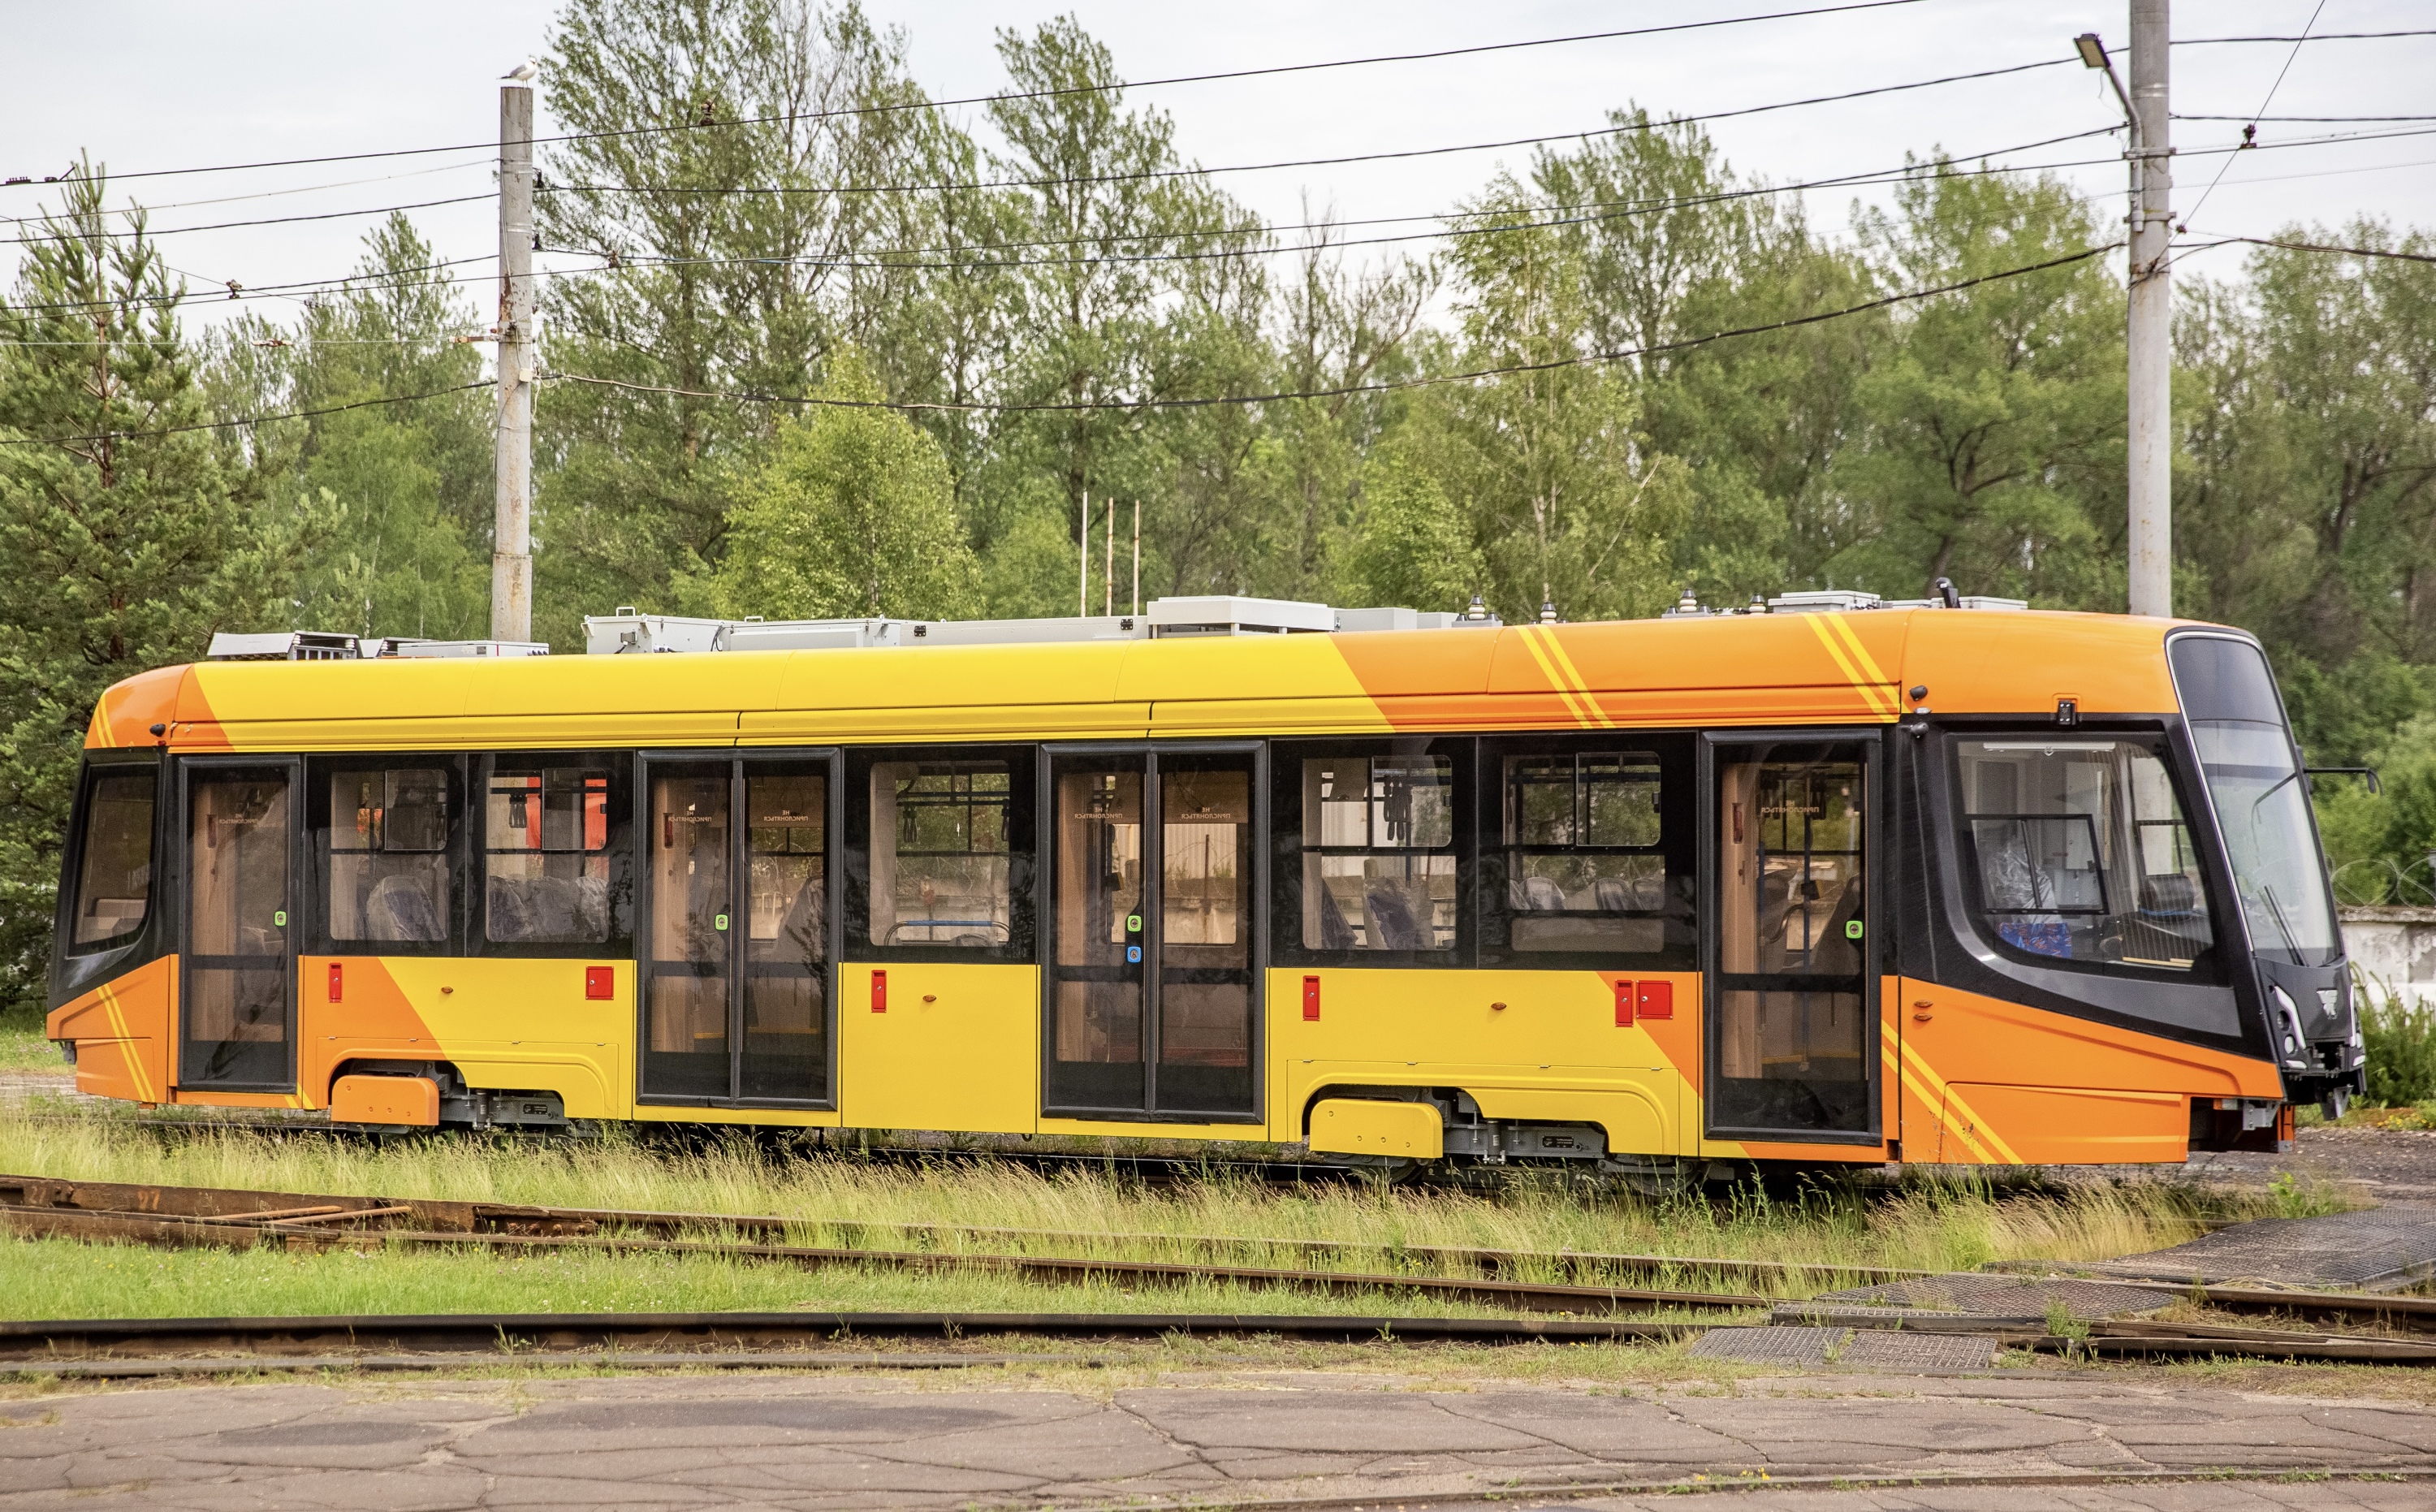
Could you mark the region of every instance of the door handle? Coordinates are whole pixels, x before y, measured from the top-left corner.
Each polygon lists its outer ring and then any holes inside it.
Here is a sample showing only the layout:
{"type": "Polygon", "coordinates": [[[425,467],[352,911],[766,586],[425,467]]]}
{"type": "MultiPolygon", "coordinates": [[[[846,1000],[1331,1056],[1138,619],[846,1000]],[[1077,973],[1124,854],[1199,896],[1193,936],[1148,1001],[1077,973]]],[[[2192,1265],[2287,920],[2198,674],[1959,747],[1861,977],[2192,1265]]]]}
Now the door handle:
{"type": "Polygon", "coordinates": [[[1916,1000],[1911,1004],[1912,1017],[1915,1021],[1925,1023],[1933,1019],[1934,1002],[1927,1000],[1916,1000]]]}

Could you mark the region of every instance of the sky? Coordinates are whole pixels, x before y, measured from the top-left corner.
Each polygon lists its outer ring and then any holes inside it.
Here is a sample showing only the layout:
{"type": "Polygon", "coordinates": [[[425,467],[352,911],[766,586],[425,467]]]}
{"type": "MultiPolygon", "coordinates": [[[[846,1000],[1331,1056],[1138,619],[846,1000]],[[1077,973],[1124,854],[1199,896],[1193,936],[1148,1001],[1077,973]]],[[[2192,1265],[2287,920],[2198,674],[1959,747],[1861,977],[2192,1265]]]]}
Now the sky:
{"type": "MultiPolygon", "coordinates": [[[[138,200],[199,298],[189,318],[206,322],[241,309],[292,320],[294,302],[209,299],[229,279],[252,288],[345,274],[377,217],[342,213],[461,198],[410,213],[446,258],[493,254],[497,75],[548,47],[551,0],[418,0],[410,7],[270,1],[211,8],[163,0],[0,0],[11,61],[0,98],[0,176],[58,174],[82,151],[119,173],[409,148],[465,146],[427,156],[125,181],[111,202],[138,200]],[[333,218],[183,232],[217,222],[309,215],[333,218]]],[[[2128,41],[2125,1],[1924,0],[1880,9],[1248,79],[1135,89],[1127,101],[1170,113],[1182,154],[1209,167],[1595,130],[1610,110],[1637,102],[1658,113],[1723,111],[2071,56],[2074,35],[2096,30],[2119,58],[2128,41]]],[[[2193,235],[2267,235],[2294,223],[2337,228],[2362,215],[2403,226],[2436,226],[2436,122],[2264,122],[2258,150],[2224,155],[2248,116],[2436,115],[2436,36],[2387,40],[2178,45],[2172,53],[2174,110],[2235,120],[2176,122],[2175,205],[2193,235]],[[2281,144],[2338,132],[2409,133],[2312,146],[2281,144]]],[[[1069,11],[1110,47],[1130,79],[1540,39],[1803,8],[1819,0],[1513,0],[1496,7],[1445,0],[1340,0],[1329,6],[1239,0],[1222,6],[865,0],[874,21],[904,30],[914,77],[937,99],[1002,88],[995,35],[1069,11]]],[[[2073,65],[1715,122],[1709,130],[1737,172],[1782,182],[1888,168],[1936,149],[2027,165],[2050,164],[2117,220],[2125,180],[2118,137],[2006,150],[2121,119],[2101,75],[2073,65]]],[[[1218,182],[1275,222],[1303,222],[1305,203],[1348,219],[1440,214],[1530,158],[1518,147],[1357,165],[1219,174],[1218,182]]],[[[2173,30],[2181,39],[2436,28],[2427,0],[2184,0],[2173,30]]],[[[1855,192],[1830,188],[1805,196],[1814,226],[1848,227],[1855,192]]],[[[0,186],[0,217],[33,216],[57,193],[39,184],[0,186]]],[[[2239,269],[2239,246],[2189,254],[2181,272],[2229,277],[2239,269]]],[[[550,120],[547,72],[538,84],[544,130],[550,120]]]]}

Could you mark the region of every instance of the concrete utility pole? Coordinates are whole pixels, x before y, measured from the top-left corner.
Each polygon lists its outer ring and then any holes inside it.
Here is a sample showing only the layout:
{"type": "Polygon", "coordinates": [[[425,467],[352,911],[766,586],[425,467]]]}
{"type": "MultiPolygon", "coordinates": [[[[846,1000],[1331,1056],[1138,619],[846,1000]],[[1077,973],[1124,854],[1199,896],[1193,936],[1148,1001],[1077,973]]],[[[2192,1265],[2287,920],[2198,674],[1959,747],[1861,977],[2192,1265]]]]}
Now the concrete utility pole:
{"type": "Polygon", "coordinates": [[[2130,104],[2132,119],[2132,200],[2129,259],[2129,609],[2133,615],[2172,615],[2170,493],[2171,425],[2170,417],[2171,317],[2168,245],[2172,229],[2168,0],[2130,0],[2130,104]]]}
{"type": "Polygon", "coordinates": [[[531,641],[532,588],[531,532],[531,376],[537,357],[533,344],[535,311],[531,267],[533,235],[532,90],[524,82],[511,82],[500,89],[500,150],[498,190],[500,280],[496,352],[497,408],[495,537],[491,636],[499,641],[531,641]]]}

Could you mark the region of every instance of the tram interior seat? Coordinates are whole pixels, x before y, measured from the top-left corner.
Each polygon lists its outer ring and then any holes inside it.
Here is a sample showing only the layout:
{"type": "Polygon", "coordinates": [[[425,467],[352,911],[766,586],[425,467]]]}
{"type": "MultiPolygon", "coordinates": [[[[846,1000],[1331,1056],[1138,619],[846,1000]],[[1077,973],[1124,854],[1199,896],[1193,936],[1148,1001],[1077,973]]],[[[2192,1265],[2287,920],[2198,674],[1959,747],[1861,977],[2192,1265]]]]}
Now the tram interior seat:
{"type": "Polygon", "coordinates": [[[595,942],[607,939],[607,892],[604,878],[589,876],[573,878],[547,877],[515,878],[493,876],[488,882],[488,938],[497,942],[595,942]]]}
{"type": "Polygon", "coordinates": [[[1366,910],[1374,936],[1373,947],[1399,950],[1421,950],[1429,946],[1406,898],[1392,885],[1378,882],[1368,889],[1366,898],[1366,910]]]}
{"type": "Polygon", "coordinates": [[[424,878],[393,874],[374,884],[364,905],[363,919],[368,938],[381,942],[435,942],[446,939],[446,929],[424,878]]]}
{"type": "Polygon", "coordinates": [[[1355,937],[1333,893],[1322,883],[1318,891],[1318,909],[1321,948],[1333,951],[1349,950],[1357,947],[1355,937]]]}

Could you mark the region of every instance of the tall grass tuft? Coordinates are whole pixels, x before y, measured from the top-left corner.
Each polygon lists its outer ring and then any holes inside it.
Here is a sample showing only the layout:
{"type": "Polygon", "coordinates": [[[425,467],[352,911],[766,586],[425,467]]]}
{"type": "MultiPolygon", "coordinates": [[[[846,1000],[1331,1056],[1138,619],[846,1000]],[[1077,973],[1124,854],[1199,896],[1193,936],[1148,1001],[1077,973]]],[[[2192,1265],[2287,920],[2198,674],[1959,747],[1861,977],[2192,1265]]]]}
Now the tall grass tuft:
{"type": "Polygon", "coordinates": [[[2367,1059],[2366,1101],[2384,1106],[2408,1106],[2436,1098],[2436,1015],[2395,995],[2372,979],[2360,979],[2356,996],[2367,1059]]]}

